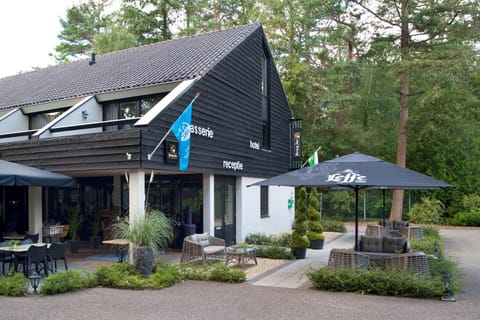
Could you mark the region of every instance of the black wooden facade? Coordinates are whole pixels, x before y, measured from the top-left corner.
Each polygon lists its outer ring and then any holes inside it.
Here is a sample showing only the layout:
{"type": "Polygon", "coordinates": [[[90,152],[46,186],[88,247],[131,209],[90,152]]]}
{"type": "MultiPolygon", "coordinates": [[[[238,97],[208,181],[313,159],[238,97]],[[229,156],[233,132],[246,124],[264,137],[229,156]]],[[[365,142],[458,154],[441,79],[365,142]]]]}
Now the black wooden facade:
{"type": "MultiPolygon", "coordinates": [[[[97,175],[131,169],[139,169],[175,172],[178,167],[165,162],[165,151],[162,146],[149,161],[146,155],[151,152],[175,120],[198,92],[200,96],[193,105],[192,125],[205,134],[191,134],[191,151],[188,172],[257,177],[267,177],[290,170],[291,148],[289,126],[292,115],[272,58],[268,59],[271,120],[271,143],[268,149],[261,147],[262,135],[262,68],[261,63],[265,54],[269,55],[268,48],[262,28],[260,26],[249,36],[205,74],[181,97],[161,113],[148,126],[116,131],[29,140],[16,142],[0,143],[0,158],[75,176],[97,175]]],[[[168,139],[175,140],[172,134],[168,139]]]]}

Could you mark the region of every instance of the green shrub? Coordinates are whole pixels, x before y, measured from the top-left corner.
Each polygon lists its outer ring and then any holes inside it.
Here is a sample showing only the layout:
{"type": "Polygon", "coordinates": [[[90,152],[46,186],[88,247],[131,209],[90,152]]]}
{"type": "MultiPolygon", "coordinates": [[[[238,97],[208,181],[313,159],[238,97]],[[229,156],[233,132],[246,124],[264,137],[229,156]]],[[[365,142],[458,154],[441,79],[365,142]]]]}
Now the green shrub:
{"type": "Polygon", "coordinates": [[[246,281],[246,275],[244,271],[240,269],[236,269],[230,268],[223,263],[219,263],[202,265],[198,265],[182,264],[181,269],[182,275],[184,279],[194,280],[209,281],[225,282],[230,283],[238,283],[246,281]]]}
{"type": "Polygon", "coordinates": [[[308,232],[307,230],[307,238],[310,240],[324,240],[325,238],[325,236],[321,233],[314,232],[309,230],[308,232]]]}
{"type": "Polygon", "coordinates": [[[361,271],[353,272],[348,269],[342,269],[335,271],[331,270],[326,267],[307,272],[307,276],[311,281],[314,288],[331,291],[355,292],[363,294],[371,294],[387,296],[394,296],[418,298],[429,298],[440,297],[443,292],[443,286],[440,279],[435,279],[431,280],[427,277],[391,270],[383,270],[375,269],[367,271],[361,271]]]}
{"type": "Polygon", "coordinates": [[[339,221],[322,219],[321,221],[324,231],[329,232],[337,232],[344,233],[347,231],[345,226],[343,222],[339,221]]]}
{"type": "Polygon", "coordinates": [[[179,267],[171,264],[162,263],[162,266],[156,266],[154,272],[150,275],[149,280],[151,283],[152,287],[157,288],[162,288],[171,286],[183,280],[183,276],[181,272],[179,267]]]}
{"type": "Polygon", "coordinates": [[[288,247],[291,240],[291,234],[289,233],[280,233],[282,234],[273,235],[272,238],[272,244],[277,246],[284,247],[288,247]]]}
{"type": "Polygon", "coordinates": [[[264,245],[268,245],[272,244],[272,237],[267,235],[263,233],[254,233],[252,234],[248,234],[245,238],[245,242],[249,244],[264,245]]]}
{"type": "Polygon", "coordinates": [[[17,297],[20,296],[24,296],[28,293],[29,281],[24,277],[23,273],[11,273],[7,276],[0,276],[0,295],[5,296],[13,296],[17,297]]]}
{"type": "Polygon", "coordinates": [[[274,245],[259,245],[255,246],[255,252],[257,257],[267,258],[272,259],[280,259],[293,260],[294,258],[293,254],[292,254],[290,249],[286,247],[274,245]]]}
{"type": "Polygon", "coordinates": [[[473,209],[470,211],[457,213],[453,218],[449,220],[449,224],[459,226],[480,226],[480,209],[473,209]]]}
{"type": "Polygon", "coordinates": [[[440,224],[444,209],[444,205],[440,200],[433,198],[426,197],[422,197],[422,201],[420,203],[416,203],[408,213],[408,219],[412,222],[420,224],[440,224]]]}
{"type": "Polygon", "coordinates": [[[135,270],[133,264],[125,263],[121,263],[116,263],[110,266],[101,266],[96,269],[94,273],[97,281],[98,285],[106,287],[120,287],[120,283],[122,282],[124,278],[131,276],[138,275],[135,270]]]}
{"type": "Polygon", "coordinates": [[[39,293],[43,295],[52,295],[81,289],[88,288],[96,286],[96,280],[94,275],[90,272],[83,270],[69,270],[54,273],[45,278],[40,288],[39,293]]]}
{"type": "Polygon", "coordinates": [[[240,269],[236,269],[230,268],[223,263],[215,264],[215,265],[211,272],[209,280],[213,281],[231,283],[240,283],[246,281],[246,275],[244,271],[240,269]]]}

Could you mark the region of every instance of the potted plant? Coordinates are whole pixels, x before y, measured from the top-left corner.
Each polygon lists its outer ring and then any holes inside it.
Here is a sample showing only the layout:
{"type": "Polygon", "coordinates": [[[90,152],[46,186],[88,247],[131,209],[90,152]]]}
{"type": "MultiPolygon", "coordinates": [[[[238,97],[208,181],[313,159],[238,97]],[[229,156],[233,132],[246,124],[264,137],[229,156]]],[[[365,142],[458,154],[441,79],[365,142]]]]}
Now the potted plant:
{"type": "Polygon", "coordinates": [[[310,249],[323,249],[324,242],[323,227],[320,223],[320,213],[318,209],[320,205],[318,198],[318,193],[316,188],[312,188],[309,195],[308,200],[308,216],[309,220],[307,226],[307,236],[310,241],[310,249]]]}
{"type": "Polygon", "coordinates": [[[136,271],[143,275],[144,277],[148,277],[152,271],[154,259],[154,250],[167,247],[169,243],[174,237],[174,221],[169,218],[162,212],[158,210],[146,210],[144,218],[136,218],[128,222],[122,221],[114,225],[114,233],[116,238],[128,240],[131,245],[132,253],[133,263],[136,271]]]}
{"type": "Polygon", "coordinates": [[[68,214],[67,219],[67,221],[70,226],[68,233],[69,233],[71,239],[70,239],[69,243],[70,249],[72,253],[77,253],[79,249],[80,245],[80,239],[78,235],[78,231],[80,227],[83,222],[84,218],[80,213],[78,208],[76,207],[67,207],[68,214]]]}
{"type": "Polygon", "coordinates": [[[303,259],[306,255],[306,249],[309,247],[310,243],[306,235],[307,228],[305,224],[307,220],[307,207],[306,203],[307,197],[307,192],[305,187],[301,187],[299,191],[299,196],[295,203],[296,208],[295,212],[295,216],[293,225],[293,229],[290,242],[290,246],[292,254],[298,259],[303,259]]]}
{"type": "Polygon", "coordinates": [[[90,237],[90,242],[91,248],[95,249],[99,248],[101,240],[100,234],[101,228],[101,219],[102,215],[101,211],[96,211],[98,212],[95,212],[91,221],[91,230],[92,234],[90,237]]]}

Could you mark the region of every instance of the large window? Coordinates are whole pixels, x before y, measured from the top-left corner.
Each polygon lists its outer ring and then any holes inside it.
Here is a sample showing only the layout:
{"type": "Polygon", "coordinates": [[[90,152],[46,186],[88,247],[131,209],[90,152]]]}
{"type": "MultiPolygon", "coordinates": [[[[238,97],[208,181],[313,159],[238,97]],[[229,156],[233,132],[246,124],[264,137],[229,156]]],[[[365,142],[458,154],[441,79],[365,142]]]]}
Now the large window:
{"type": "Polygon", "coordinates": [[[49,111],[41,113],[36,113],[29,116],[29,129],[32,130],[39,129],[43,127],[61,115],[65,110],[63,109],[61,110],[57,110],[49,111]]]}
{"type": "MultiPolygon", "coordinates": [[[[136,99],[117,101],[113,101],[104,105],[104,120],[108,120],[129,119],[138,118],[144,116],[155,104],[159,102],[164,95],[158,95],[150,97],[145,97],[136,99]]],[[[126,129],[133,127],[131,124],[124,124],[119,126],[110,126],[105,129],[107,131],[126,129]]]]}
{"type": "Polygon", "coordinates": [[[262,63],[261,69],[262,75],[262,82],[261,86],[262,94],[262,148],[269,150],[271,147],[271,113],[270,90],[270,57],[265,47],[263,53],[264,53],[262,63]]]}
{"type": "Polygon", "coordinates": [[[260,205],[261,209],[260,212],[261,218],[264,218],[269,217],[269,204],[268,206],[269,200],[269,191],[268,186],[261,186],[260,191],[260,205]]]}

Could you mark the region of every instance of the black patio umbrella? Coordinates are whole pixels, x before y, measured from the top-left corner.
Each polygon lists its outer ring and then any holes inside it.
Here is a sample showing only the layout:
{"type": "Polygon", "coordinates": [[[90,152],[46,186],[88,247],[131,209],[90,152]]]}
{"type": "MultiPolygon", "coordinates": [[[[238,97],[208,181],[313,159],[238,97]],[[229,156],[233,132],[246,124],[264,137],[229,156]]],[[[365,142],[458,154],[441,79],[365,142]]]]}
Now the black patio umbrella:
{"type": "Polygon", "coordinates": [[[358,239],[358,196],[359,190],[379,189],[383,190],[422,189],[436,189],[449,188],[454,186],[409,169],[387,162],[375,157],[356,152],[352,154],[347,155],[322,162],[316,165],[292,171],[253,184],[250,186],[264,186],[268,185],[289,186],[313,186],[328,189],[332,189],[341,190],[350,189],[355,191],[355,249],[357,249],[358,239]]]}
{"type": "Polygon", "coordinates": [[[68,176],[48,171],[3,160],[0,160],[0,186],[24,186],[65,187],[71,186],[75,181],[74,179],[68,176]]]}

